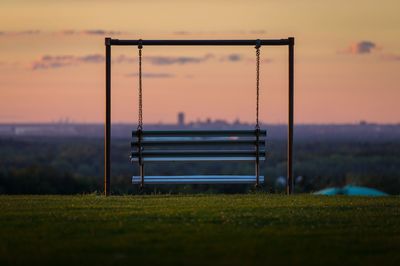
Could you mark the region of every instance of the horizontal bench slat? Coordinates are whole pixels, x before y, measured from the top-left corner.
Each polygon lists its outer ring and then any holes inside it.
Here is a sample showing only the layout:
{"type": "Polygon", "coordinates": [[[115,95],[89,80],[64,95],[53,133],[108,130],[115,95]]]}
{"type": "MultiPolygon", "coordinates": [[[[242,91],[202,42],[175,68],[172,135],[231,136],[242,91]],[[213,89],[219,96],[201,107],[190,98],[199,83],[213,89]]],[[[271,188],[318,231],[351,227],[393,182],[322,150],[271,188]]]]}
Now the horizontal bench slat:
{"type": "MultiPolygon", "coordinates": [[[[155,136],[153,137],[170,136],[198,136],[255,136],[255,130],[175,130],[177,131],[171,130],[146,130],[142,132],[142,136],[145,137],[155,136]]],[[[260,135],[266,136],[266,130],[260,130],[260,135]]],[[[137,137],[137,131],[132,131],[132,137],[137,137]]]]}
{"type": "MultiPolygon", "coordinates": [[[[144,162],[176,162],[191,161],[195,162],[196,161],[252,161],[256,161],[256,157],[254,156],[250,156],[246,157],[240,156],[242,157],[158,157],[142,158],[143,163],[144,162]]],[[[137,162],[139,158],[132,158],[131,161],[133,162],[137,162]]],[[[259,157],[260,162],[261,161],[265,161],[265,157],[259,157]]]]}
{"type": "MultiPolygon", "coordinates": [[[[227,160],[232,161],[255,161],[257,155],[255,150],[256,142],[254,130],[180,130],[176,131],[142,131],[144,137],[140,145],[145,148],[141,151],[141,156],[144,161],[223,161],[227,160]],[[245,136],[247,138],[229,138],[233,134],[245,136]],[[146,139],[146,136],[153,136],[155,139],[146,139]],[[226,149],[215,149],[221,146],[226,149]],[[210,139],[212,135],[217,139],[210,139]],[[225,138],[217,138],[223,136],[225,138]]],[[[131,155],[132,161],[138,161],[137,157],[139,156],[137,149],[139,145],[137,138],[135,136],[131,144],[133,149],[131,155]]],[[[259,151],[258,155],[261,161],[265,159],[265,138],[261,137],[259,141],[259,151]]],[[[264,129],[261,133],[267,133],[264,129]]]]}
{"type": "MultiPolygon", "coordinates": [[[[246,183],[250,184],[256,182],[256,176],[232,175],[189,175],[187,176],[144,176],[144,183],[147,184],[206,184],[242,184],[246,183]]],[[[132,176],[132,184],[141,184],[141,176],[132,176]]],[[[264,182],[264,176],[259,176],[259,182],[262,183],[264,182]]]]}
{"type": "MultiPolygon", "coordinates": [[[[244,140],[240,139],[234,140],[202,140],[204,139],[196,140],[164,140],[142,140],[140,144],[144,147],[159,146],[210,146],[214,145],[227,146],[256,146],[256,140],[244,140]]],[[[131,147],[136,147],[139,145],[138,140],[131,141],[131,147]]],[[[260,146],[265,144],[265,139],[258,141],[260,146]]]]}
{"type": "MultiPolygon", "coordinates": [[[[228,157],[249,156],[256,156],[256,150],[149,150],[145,150],[140,154],[144,157],[180,157],[184,156],[193,157],[228,157]]],[[[136,152],[131,152],[132,157],[138,157],[140,153],[136,152]]],[[[265,150],[259,151],[259,156],[265,156],[265,150]]]]}

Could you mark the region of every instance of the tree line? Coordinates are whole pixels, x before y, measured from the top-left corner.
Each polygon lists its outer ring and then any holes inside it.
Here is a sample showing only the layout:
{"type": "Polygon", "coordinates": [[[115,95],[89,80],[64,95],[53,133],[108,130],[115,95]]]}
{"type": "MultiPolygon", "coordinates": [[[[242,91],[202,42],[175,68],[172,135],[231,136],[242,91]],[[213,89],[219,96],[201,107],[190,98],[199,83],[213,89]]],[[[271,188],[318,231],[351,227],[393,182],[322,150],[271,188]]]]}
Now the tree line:
{"type": "MultiPolygon", "coordinates": [[[[99,138],[43,138],[37,137],[31,138],[12,137],[0,139],[0,194],[57,194],[100,193],[103,189],[103,140],[99,138]]],[[[295,142],[295,191],[309,193],[326,187],[350,184],[373,187],[391,194],[400,194],[400,140],[381,141],[319,140],[301,140],[295,142]]],[[[196,163],[189,162],[185,163],[155,163],[146,165],[146,174],[151,175],[218,174],[250,174],[254,172],[254,163],[248,163],[208,162],[196,163]]],[[[137,166],[129,163],[130,145],[130,139],[113,139],[112,144],[112,193],[117,194],[139,193],[137,187],[131,184],[131,176],[138,173],[137,166]]],[[[267,146],[267,160],[262,165],[261,170],[266,179],[263,190],[274,193],[282,193],[285,189],[280,177],[284,177],[286,172],[286,144],[284,140],[269,140],[267,146]]],[[[253,190],[252,185],[184,185],[176,186],[147,186],[146,193],[243,193],[253,190]]]]}

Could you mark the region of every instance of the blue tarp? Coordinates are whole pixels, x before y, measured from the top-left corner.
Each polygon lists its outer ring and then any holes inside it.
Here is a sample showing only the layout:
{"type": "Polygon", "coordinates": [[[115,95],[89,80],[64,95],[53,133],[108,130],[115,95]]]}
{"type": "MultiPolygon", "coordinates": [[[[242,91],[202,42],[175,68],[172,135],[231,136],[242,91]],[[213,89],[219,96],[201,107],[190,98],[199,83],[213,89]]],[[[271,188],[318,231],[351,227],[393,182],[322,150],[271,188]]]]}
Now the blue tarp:
{"type": "Polygon", "coordinates": [[[388,194],[384,192],[380,191],[376,189],[365,187],[355,186],[351,185],[347,185],[347,186],[340,188],[335,187],[329,188],[324,189],[316,192],[313,194],[322,195],[341,195],[360,196],[387,196],[388,194]]]}

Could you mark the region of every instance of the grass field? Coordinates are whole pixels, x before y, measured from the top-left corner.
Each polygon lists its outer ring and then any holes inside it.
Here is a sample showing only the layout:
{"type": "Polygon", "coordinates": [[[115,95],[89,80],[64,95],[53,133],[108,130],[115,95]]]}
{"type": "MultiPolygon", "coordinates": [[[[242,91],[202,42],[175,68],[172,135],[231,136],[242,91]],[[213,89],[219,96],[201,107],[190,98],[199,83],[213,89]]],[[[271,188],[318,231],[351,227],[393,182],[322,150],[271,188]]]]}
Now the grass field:
{"type": "Polygon", "coordinates": [[[157,264],[180,265],[276,265],[300,264],[357,265],[400,265],[400,197],[377,198],[306,196],[297,195],[290,197],[275,195],[251,194],[246,195],[158,196],[118,196],[107,198],[95,195],[77,196],[0,196],[0,265],[73,265],[77,264],[98,265],[153,265],[157,264]]]}

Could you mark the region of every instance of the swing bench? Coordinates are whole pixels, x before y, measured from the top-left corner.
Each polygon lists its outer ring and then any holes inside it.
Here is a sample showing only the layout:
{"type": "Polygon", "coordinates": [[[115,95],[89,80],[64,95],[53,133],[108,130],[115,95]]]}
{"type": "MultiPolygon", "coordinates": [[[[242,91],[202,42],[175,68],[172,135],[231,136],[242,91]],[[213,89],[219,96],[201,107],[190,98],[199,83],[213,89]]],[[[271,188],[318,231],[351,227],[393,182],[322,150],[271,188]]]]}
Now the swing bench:
{"type": "Polygon", "coordinates": [[[265,144],[266,130],[228,130],[218,131],[214,130],[210,131],[203,130],[199,131],[190,130],[170,131],[139,131],[132,131],[133,140],[131,144],[133,148],[131,158],[132,162],[139,162],[141,176],[133,176],[132,181],[135,184],[139,184],[144,185],[144,183],[153,184],[227,184],[250,183],[264,183],[264,177],[259,175],[259,162],[265,160],[265,144]],[[144,163],[149,162],[164,162],[167,161],[245,161],[254,161],[256,165],[256,175],[208,175],[174,176],[144,176],[144,163]]]}
{"type": "Polygon", "coordinates": [[[138,176],[132,176],[132,184],[139,184],[142,189],[145,184],[255,184],[257,188],[262,183],[264,183],[264,176],[260,175],[260,161],[265,161],[266,155],[266,130],[261,130],[259,124],[259,78],[260,56],[260,41],[256,41],[256,125],[254,130],[188,130],[166,131],[157,131],[143,130],[142,103],[142,45],[139,41],[139,99],[138,126],[136,130],[132,131],[131,154],[131,163],[138,163],[140,172],[138,176]],[[144,165],[148,162],[181,162],[190,161],[195,162],[208,161],[255,162],[255,175],[195,175],[173,176],[145,176],[144,165]]]}

